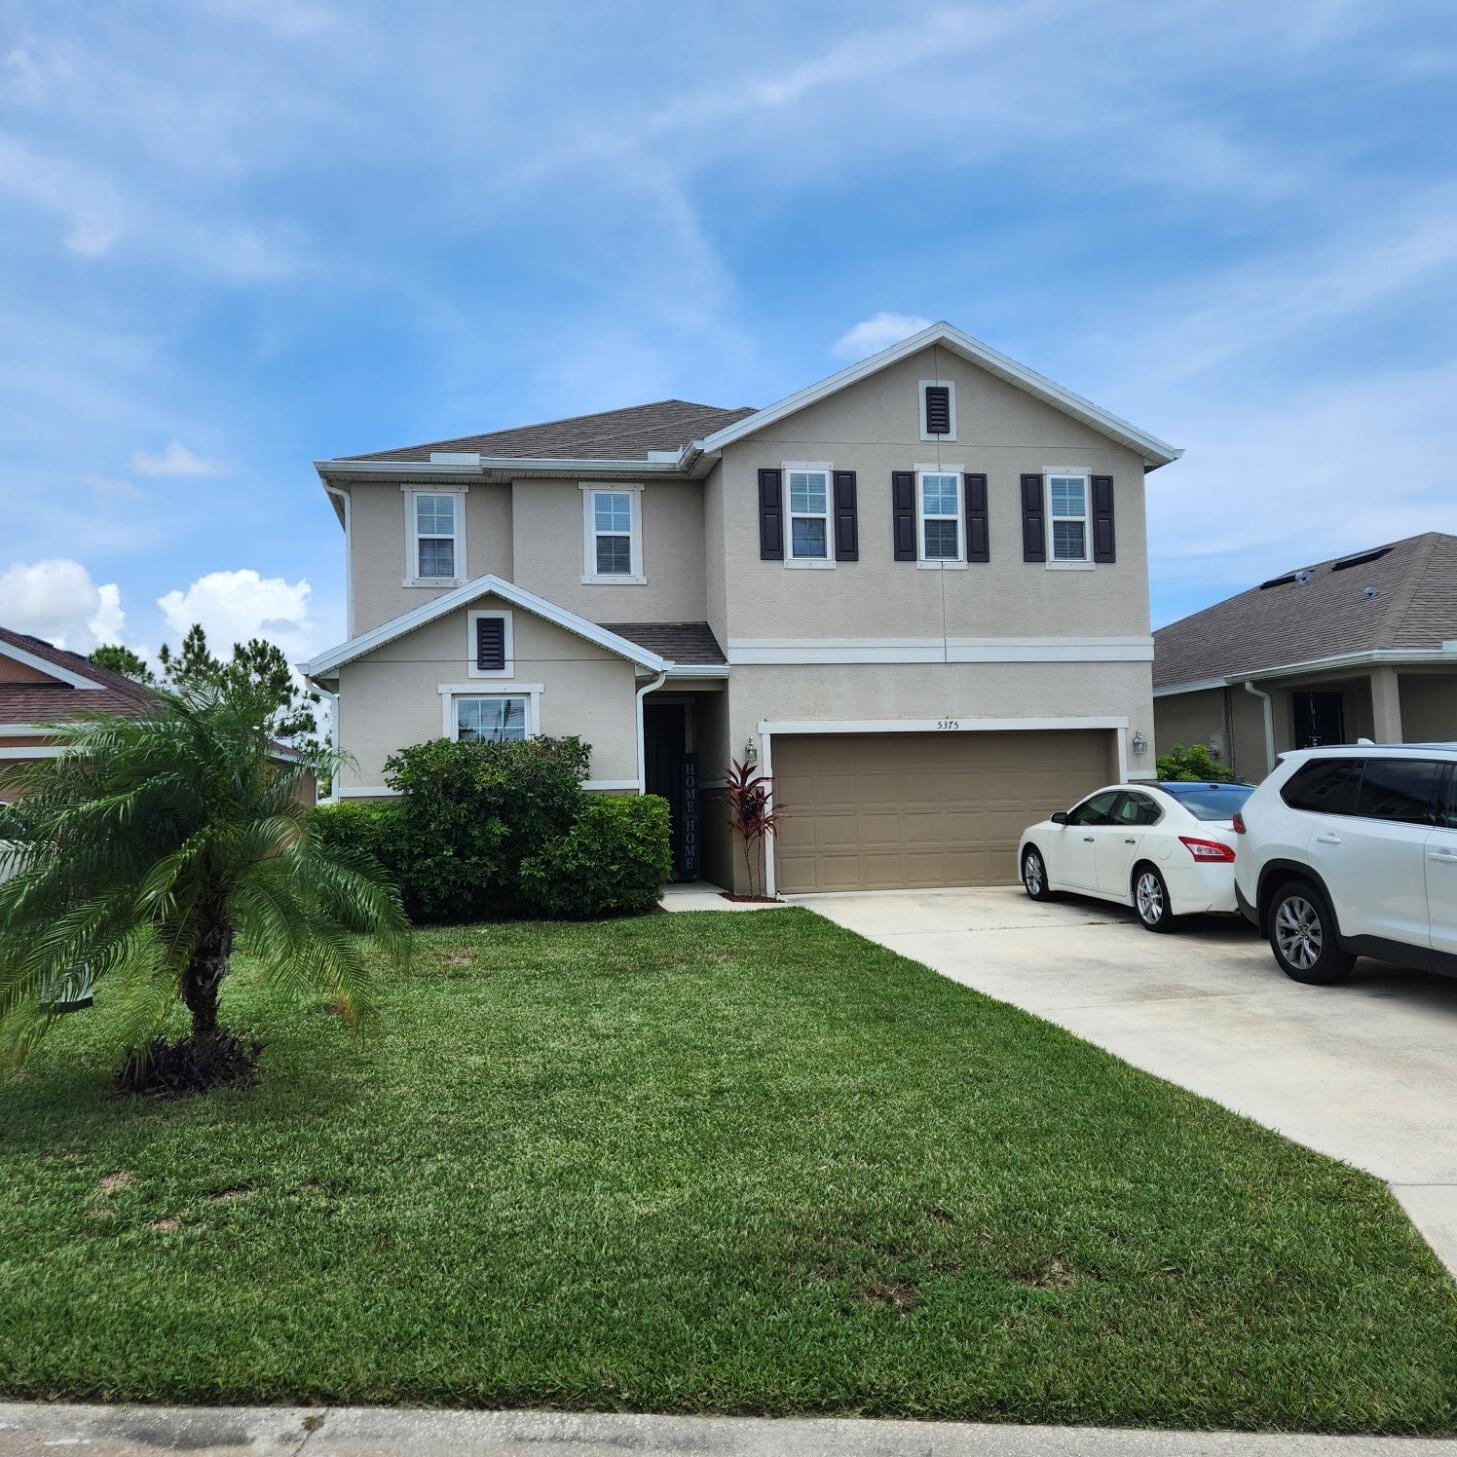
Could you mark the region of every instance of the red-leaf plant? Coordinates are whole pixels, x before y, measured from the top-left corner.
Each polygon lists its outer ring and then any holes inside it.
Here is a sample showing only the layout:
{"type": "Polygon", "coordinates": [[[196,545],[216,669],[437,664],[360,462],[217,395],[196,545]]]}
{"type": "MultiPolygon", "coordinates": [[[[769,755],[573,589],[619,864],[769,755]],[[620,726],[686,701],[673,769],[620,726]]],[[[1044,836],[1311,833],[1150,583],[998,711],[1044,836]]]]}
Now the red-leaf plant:
{"type": "Polygon", "coordinates": [[[772,778],[761,774],[751,765],[734,760],[725,781],[730,812],[729,826],[742,837],[750,899],[755,896],[754,847],[766,837],[777,833],[782,812],[772,807],[772,778]]]}

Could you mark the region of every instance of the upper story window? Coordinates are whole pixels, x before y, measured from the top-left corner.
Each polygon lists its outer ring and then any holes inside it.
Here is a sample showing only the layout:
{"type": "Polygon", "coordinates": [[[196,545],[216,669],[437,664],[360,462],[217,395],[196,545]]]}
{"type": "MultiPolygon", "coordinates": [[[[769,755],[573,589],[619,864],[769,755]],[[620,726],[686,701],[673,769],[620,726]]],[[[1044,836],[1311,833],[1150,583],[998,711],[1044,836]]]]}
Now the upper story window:
{"type": "Polygon", "coordinates": [[[466,577],[463,524],[464,492],[407,488],[407,584],[452,584],[466,577]]]}
{"type": "Polygon", "coordinates": [[[830,466],[826,464],[788,464],[784,467],[788,493],[788,511],[785,519],[788,541],[787,560],[792,564],[826,566],[833,565],[830,525],[830,466]]]}
{"type": "Polygon", "coordinates": [[[1048,513],[1051,535],[1051,562],[1083,563],[1089,561],[1088,479],[1085,475],[1067,474],[1048,474],[1048,513]]]}
{"type": "Polygon", "coordinates": [[[956,440],[956,397],[954,380],[921,380],[919,384],[919,400],[921,440],[956,440]]]}
{"type": "Polygon", "coordinates": [[[919,471],[918,492],[918,505],[920,517],[920,560],[928,564],[961,563],[962,501],[959,470],[938,470],[923,468],[919,471]]]}
{"type": "Polygon", "coordinates": [[[641,538],[641,486],[587,486],[583,485],[584,516],[584,583],[617,584],[643,584],[641,538]]]}

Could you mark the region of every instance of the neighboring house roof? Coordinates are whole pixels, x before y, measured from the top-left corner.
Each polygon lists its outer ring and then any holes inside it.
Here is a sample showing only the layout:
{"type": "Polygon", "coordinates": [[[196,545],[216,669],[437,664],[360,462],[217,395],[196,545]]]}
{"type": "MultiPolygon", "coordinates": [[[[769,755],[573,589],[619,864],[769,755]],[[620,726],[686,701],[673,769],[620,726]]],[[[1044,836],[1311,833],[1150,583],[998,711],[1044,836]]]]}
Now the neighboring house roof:
{"type": "Polygon", "coordinates": [[[309,678],[331,677],[339,667],[381,646],[488,595],[533,614],[630,661],[654,674],[665,670],[670,666],[659,654],[497,576],[486,574],[327,650],[298,668],[309,678]]]}
{"type": "Polygon", "coordinates": [[[1457,638],[1457,537],[1430,532],[1288,572],[1155,632],[1154,686],[1156,690],[1202,685],[1293,666],[1372,653],[1438,653],[1457,638]]]}
{"type": "Polygon", "coordinates": [[[432,453],[472,453],[491,458],[646,459],[648,452],[679,451],[682,446],[755,413],[751,407],[732,409],[671,399],[625,408],[345,458],[368,461],[429,462],[432,453]]]}
{"type": "Polygon", "coordinates": [[[432,474],[482,476],[493,470],[512,470],[517,474],[569,472],[595,461],[619,471],[704,474],[719,450],[927,348],[941,347],[1034,396],[1140,456],[1149,470],[1177,460],[1182,451],[942,321],[762,409],[728,409],[674,399],[516,428],[314,463],[322,479],[377,475],[418,475],[420,466],[432,466],[432,474]]]}
{"type": "Polygon", "coordinates": [[[723,666],[728,661],[707,622],[684,622],[680,623],[620,623],[603,625],[605,629],[639,645],[677,665],[723,666]]]}
{"type": "Polygon", "coordinates": [[[146,712],[156,700],[149,689],[113,671],[96,666],[81,655],[58,648],[39,638],[0,627],[0,654],[51,676],[48,682],[0,682],[0,725],[44,724],[71,721],[92,713],[113,713],[134,716],[146,712]]]}

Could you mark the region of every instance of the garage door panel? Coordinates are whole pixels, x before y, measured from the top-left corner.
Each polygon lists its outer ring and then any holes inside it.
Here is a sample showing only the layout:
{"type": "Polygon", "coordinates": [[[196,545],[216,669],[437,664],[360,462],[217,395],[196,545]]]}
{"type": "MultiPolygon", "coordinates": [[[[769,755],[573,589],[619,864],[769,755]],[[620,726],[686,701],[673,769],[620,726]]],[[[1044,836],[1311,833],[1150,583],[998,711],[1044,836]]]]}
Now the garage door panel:
{"type": "Polygon", "coordinates": [[[1025,826],[1109,781],[1113,738],[1109,731],[1071,731],[783,736],[775,741],[775,794],[785,816],[776,846],[777,882],[785,892],[1005,883],[1015,879],[1015,845],[1025,826]]]}

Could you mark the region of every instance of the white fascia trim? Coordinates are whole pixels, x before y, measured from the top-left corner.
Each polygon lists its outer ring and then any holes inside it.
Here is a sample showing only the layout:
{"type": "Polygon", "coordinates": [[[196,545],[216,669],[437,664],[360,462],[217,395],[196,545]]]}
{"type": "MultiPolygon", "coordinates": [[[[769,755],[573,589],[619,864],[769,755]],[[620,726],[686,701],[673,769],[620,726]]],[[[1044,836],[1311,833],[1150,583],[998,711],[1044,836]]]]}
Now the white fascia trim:
{"type": "MultiPolygon", "coordinates": [[[[933,345],[942,345],[966,360],[1015,385],[1141,455],[1147,468],[1153,469],[1178,459],[1183,452],[942,321],[920,332],[694,443],[703,454],[716,451],[933,345]]],[[[686,455],[679,465],[686,467],[686,455]]]]}
{"type": "Polygon", "coordinates": [[[54,746],[12,746],[8,747],[0,747],[0,760],[27,760],[62,757],[67,751],[64,747],[54,746]]]}
{"type": "Polygon", "coordinates": [[[821,720],[760,721],[757,726],[758,734],[849,734],[947,732],[1011,732],[1073,729],[1126,730],[1130,724],[1127,716],[1063,716],[999,718],[952,715],[938,719],[869,720],[855,721],[821,720]]]}
{"type": "Polygon", "coordinates": [[[488,594],[554,624],[655,674],[668,667],[664,659],[568,610],[492,574],[485,574],[337,646],[298,666],[306,677],[326,676],[344,664],[472,602],[488,594]]]}
{"type": "Polygon", "coordinates": [[[1192,693],[1223,689],[1230,685],[1225,678],[1212,678],[1165,687],[1155,687],[1152,695],[1155,699],[1192,693]]]}
{"type": "Polygon", "coordinates": [[[667,678],[727,679],[730,675],[730,667],[726,664],[716,664],[710,665],[669,662],[665,670],[667,678]]]}
{"type": "Polygon", "coordinates": [[[99,691],[104,685],[68,668],[59,665],[8,642],[0,642],[0,655],[37,670],[57,681],[65,683],[80,690],[99,691]]]}
{"type": "Polygon", "coordinates": [[[1266,681],[1271,679],[1354,668],[1385,666],[1442,666],[1457,669],[1457,649],[1404,648],[1400,649],[1378,649],[1305,660],[1263,669],[1232,673],[1225,677],[1199,680],[1156,688],[1152,696],[1159,698],[1228,686],[1238,686],[1250,680],[1266,681]]]}
{"type": "Polygon", "coordinates": [[[1051,637],[1043,638],[967,638],[767,640],[729,640],[728,660],[732,666],[921,663],[1152,662],[1155,648],[1149,637],[1051,637]]]}
{"type": "Polygon", "coordinates": [[[582,789],[589,792],[628,792],[637,793],[640,789],[640,781],[635,779],[627,780],[594,780],[590,779],[582,782],[582,789]]]}
{"type": "Polygon", "coordinates": [[[8,724],[0,726],[0,738],[43,735],[54,732],[54,726],[34,724],[8,724]]]}
{"type": "Polygon", "coordinates": [[[584,477],[606,473],[681,475],[680,455],[666,462],[641,458],[621,460],[548,458],[482,457],[466,462],[430,461],[364,461],[341,459],[315,460],[313,465],[321,480],[374,478],[389,479],[415,479],[434,476],[481,478],[489,473],[562,475],[584,477]]]}
{"type": "Polygon", "coordinates": [[[335,789],[335,798],[340,799],[392,797],[400,797],[400,791],[383,785],[377,786],[362,786],[340,787],[335,789]]]}

